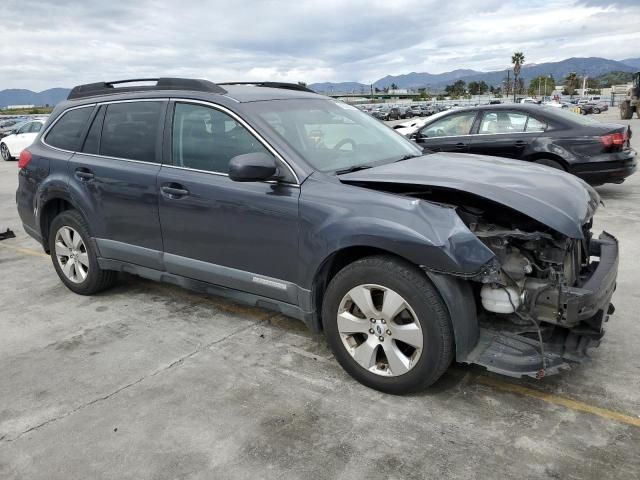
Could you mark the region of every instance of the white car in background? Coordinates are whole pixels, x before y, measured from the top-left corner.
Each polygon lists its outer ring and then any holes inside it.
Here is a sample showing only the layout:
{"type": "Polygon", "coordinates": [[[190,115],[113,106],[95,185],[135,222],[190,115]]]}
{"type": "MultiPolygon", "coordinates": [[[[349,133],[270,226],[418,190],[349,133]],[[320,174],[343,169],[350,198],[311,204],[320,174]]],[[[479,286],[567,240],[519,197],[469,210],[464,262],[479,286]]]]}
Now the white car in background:
{"type": "Polygon", "coordinates": [[[26,148],[30,146],[44,125],[45,120],[32,120],[24,123],[17,127],[16,131],[13,134],[6,136],[0,140],[0,154],[5,161],[11,160],[20,156],[21,152],[26,148]]]}
{"type": "Polygon", "coordinates": [[[401,123],[397,124],[392,127],[395,131],[407,137],[414,133],[424,126],[427,122],[437,118],[444,115],[448,111],[442,111],[434,114],[428,117],[415,118],[406,122],[401,123]]]}

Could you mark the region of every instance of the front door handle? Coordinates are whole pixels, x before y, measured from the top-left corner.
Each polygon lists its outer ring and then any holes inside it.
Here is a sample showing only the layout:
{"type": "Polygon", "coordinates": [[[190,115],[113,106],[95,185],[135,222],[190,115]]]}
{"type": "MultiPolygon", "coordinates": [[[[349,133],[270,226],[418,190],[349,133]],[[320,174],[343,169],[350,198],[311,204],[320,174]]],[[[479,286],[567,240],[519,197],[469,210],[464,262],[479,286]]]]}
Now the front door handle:
{"type": "Polygon", "coordinates": [[[171,183],[173,184],[167,184],[162,186],[161,189],[162,193],[166,196],[172,199],[177,199],[189,195],[189,191],[179,184],[171,183]]]}
{"type": "Polygon", "coordinates": [[[95,174],[89,170],[85,168],[77,168],[75,171],[75,177],[81,181],[89,181],[94,179],[95,178],[95,174]]]}

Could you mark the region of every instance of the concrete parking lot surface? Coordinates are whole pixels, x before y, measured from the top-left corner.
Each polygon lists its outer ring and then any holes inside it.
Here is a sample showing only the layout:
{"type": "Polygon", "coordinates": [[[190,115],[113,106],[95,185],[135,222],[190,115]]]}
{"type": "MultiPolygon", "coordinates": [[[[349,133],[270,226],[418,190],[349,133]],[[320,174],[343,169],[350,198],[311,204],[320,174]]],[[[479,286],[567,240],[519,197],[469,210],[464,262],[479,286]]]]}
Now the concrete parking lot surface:
{"type": "MultiPolygon", "coordinates": [[[[474,367],[455,365],[429,391],[405,397],[385,395],[363,387],[347,376],[333,359],[322,336],[312,335],[302,324],[273,313],[125,275],[116,287],[92,298],[75,295],[63,286],[39,245],[24,233],[15,209],[16,163],[0,162],[0,228],[12,227],[18,237],[0,242],[0,479],[162,479],[285,478],[330,479],[421,478],[632,479],[640,477],[640,288],[640,174],[623,184],[598,187],[606,206],[597,213],[595,230],[607,229],[620,239],[622,259],[614,302],[617,309],[600,348],[593,352],[593,363],[541,381],[508,379],[474,367]]],[[[616,111],[595,118],[616,122],[616,111]]],[[[640,120],[628,121],[640,136],[640,120]]],[[[640,149],[637,135],[632,142],[640,149]]]]}

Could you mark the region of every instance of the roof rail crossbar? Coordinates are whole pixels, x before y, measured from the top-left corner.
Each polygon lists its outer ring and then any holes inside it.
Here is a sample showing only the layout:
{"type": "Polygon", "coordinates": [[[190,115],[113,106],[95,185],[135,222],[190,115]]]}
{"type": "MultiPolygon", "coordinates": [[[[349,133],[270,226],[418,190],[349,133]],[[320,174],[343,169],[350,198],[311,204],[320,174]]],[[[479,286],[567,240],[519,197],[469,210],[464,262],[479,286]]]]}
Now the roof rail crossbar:
{"type": "Polygon", "coordinates": [[[143,78],[139,79],[131,79],[107,82],[100,82],[76,86],[70,92],[67,98],[69,100],[99,95],[123,93],[136,91],[171,90],[185,90],[198,91],[222,94],[226,93],[225,89],[210,81],[199,79],[171,78],[143,78]],[[115,87],[117,85],[141,82],[156,82],[155,85],[129,86],[115,87]]]}
{"type": "Polygon", "coordinates": [[[295,83],[279,82],[268,82],[227,82],[217,84],[219,85],[250,85],[263,87],[276,88],[315,93],[317,93],[303,85],[295,83]]]}

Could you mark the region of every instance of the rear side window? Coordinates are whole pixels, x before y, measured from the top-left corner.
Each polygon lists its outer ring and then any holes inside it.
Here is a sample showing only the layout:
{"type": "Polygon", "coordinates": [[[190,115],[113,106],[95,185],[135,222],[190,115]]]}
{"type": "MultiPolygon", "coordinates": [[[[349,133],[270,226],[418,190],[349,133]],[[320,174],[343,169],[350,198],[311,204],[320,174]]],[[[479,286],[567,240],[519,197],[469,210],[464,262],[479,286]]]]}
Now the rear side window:
{"type": "Polygon", "coordinates": [[[105,117],[103,123],[99,149],[100,155],[150,162],[156,162],[156,151],[161,113],[163,106],[162,102],[134,102],[116,103],[107,105],[105,117]]]}
{"type": "Polygon", "coordinates": [[[29,130],[29,133],[38,133],[42,129],[43,123],[41,122],[33,122],[29,130]]]}
{"type": "Polygon", "coordinates": [[[526,126],[526,131],[529,132],[543,132],[547,128],[547,124],[536,119],[532,117],[529,117],[526,126]]]}
{"type": "Polygon", "coordinates": [[[68,110],[60,117],[46,136],[46,143],[54,147],[66,150],[75,151],[80,148],[81,136],[92,111],[94,106],[68,110]]]}
{"type": "Polygon", "coordinates": [[[500,111],[496,111],[494,112],[488,112],[484,114],[479,130],[479,133],[483,134],[506,133],[511,133],[524,132],[527,119],[527,115],[523,113],[500,111]]]}

